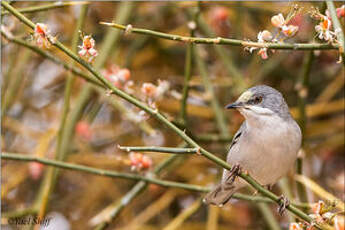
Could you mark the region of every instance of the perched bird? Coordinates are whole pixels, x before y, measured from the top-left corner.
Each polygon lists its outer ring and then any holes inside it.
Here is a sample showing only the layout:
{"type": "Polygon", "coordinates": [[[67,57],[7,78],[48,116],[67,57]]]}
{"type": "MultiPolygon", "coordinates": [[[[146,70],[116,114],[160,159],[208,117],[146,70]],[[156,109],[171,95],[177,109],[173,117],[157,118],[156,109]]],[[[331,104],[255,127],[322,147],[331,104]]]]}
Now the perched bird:
{"type": "MultiPolygon", "coordinates": [[[[270,186],[277,182],[282,176],[286,175],[293,166],[300,148],[302,135],[298,125],[291,115],[288,107],[281,93],[271,87],[264,85],[260,85],[251,88],[246,91],[233,103],[226,106],[227,109],[236,109],[246,118],[240,128],[235,134],[230,147],[227,158],[227,162],[231,165],[235,165],[240,166],[241,170],[246,171],[263,186],[270,186]]],[[[224,169],[221,183],[214,188],[204,199],[205,203],[221,206],[227,203],[235,192],[247,184],[242,178],[234,178],[231,171],[224,169]]]]}

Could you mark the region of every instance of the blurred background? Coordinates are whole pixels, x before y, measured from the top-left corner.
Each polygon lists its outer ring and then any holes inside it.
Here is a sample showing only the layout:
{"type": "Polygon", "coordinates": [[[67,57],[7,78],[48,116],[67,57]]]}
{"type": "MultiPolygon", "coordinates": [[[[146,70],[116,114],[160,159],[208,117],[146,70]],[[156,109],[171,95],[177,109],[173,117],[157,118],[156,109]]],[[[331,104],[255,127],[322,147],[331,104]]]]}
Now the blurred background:
{"type": "MultiPolygon", "coordinates": [[[[30,20],[46,24],[52,34],[68,47],[75,49],[72,41],[82,14],[84,19],[81,31],[95,39],[98,56],[93,65],[104,74],[126,70],[126,84],[118,87],[149,103],[143,83],[151,83],[160,88],[163,81],[166,85],[161,96],[154,99],[154,105],[172,121],[184,130],[206,149],[224,159],[228,150],[232,137],[244,119],[237,111],[224,111],[223,106],[236,99],[245,89],[258,84],[266,84],[282,92],[294,116],[303,129],[303,174],[317,183],[325,190],[344,202],[344,66],[337,63],[339,53],[335,50],[307,51],[275,50],[265,61],[255,51],[251,53],[239,46],[195,45],[198,57],[192,52],[192,60],[186,120],[181,115],[181,102],[184,83],[186,51],[189,44],[132,33],[126,35],[121,31],[99,24],[100,21],[110,22],[174,34],[189,36],[192,18],[197,17],[194,36],[207,37],[217,36],[256,41],[258,32],[265,29],[276,32],[271,23],[271,17],[279,13],[287,16],[296,4],[291,2],[175,2],[97,2],[72,4],[67,2],[15,2],[10,4],[18,9],[30,7],[56,4],[54,8],[25,13],[30,20]],[[211,104],[212,100],[217,100],[226,125],[221,127],[211,104]]],[[[62,139],[62,150],[57,150],[59,131],[63,114],[66,81],[74,75],[63,67],[27,48],[9,41],[2,36],[1,53],[1,147],[3,152],[19,153],[48,158],[56,158],[57,151],[63,152],[61,160],[102,169],[143,174],[152,170],[170,155],[162,153],[143,153],[149,162],[139,170],[128,153],[118,149],[117,146],[181,146],[182,141],[179,137],[153,118],[116,96],[107,96],[104,90],[93,86],[77,76],[71,83],[70,106],[62,139]]],[[[166,188],[151,184],[144,188],[123,207],[119,208],[119,201],[128,195],[137,182],[130,180],[109,178],[76,171],[60,170],[55,183],[49,184],[49,167],[37,163],[2,160],[1,191],[2,228],[7,229],[23,229],[29,226],[9,225],[5,214],[38,213],[53,217],[52,222],[45,229],[93,229],[104,224],[106,229],[225,229],[288,229],[289,223],[295,220],[287,212],[281,218],[276,212],[277,205],[271,204],[264,206],[254,202],[236,201],[233,205],[221,208],[206,206],[200,201],[204,194],[180,189],[166,188]],[[44,188],[52,188],[48,196],[44,197],[44,188]],[[269,220],[270,215],[274,217],[276,224],[269,220]]],[[[218,182],[222,168],[202,157],[185,155],[177,158],[159,174],[162,179],[206,186],[212,186],[218,182]]],[[[318,22],[312,19],[308,13],[314,8],[325,9],[322,2],[297,3],[300,10],[289,23],[299,26],[298,34],[285,42],[294,43],[318,42],[314,28],[318,22]]],[[[17,38],[35,46],[35,39],[28,28],[16,19],[2,11],[2,30],[6,29],[17,38]]],[[[299,201],[295,177],[291,174],[272,189],[277,194],[288,193],[292,200],[299,201]]],[[[307,201],[311,203],[328,199],[314,187],[307,186],[307,201]]],[[[71,59],[55,48],[41,48],[64,62],[72,65],[71,59]]],[[[244,190],[248,195],[254,192],[244,190]]],[[[76,64],[75,67],[87,72],[76,64]]],[[[335,2],[337,8],[342,4],[335,2]]]]}

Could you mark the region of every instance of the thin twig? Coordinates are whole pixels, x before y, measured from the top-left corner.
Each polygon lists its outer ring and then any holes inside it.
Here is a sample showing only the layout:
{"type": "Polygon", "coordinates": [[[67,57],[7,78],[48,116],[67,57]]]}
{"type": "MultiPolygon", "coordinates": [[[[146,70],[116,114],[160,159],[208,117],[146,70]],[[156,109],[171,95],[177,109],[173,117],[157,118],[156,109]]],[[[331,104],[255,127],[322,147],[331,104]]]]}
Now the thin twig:
{"type": "MultiPolygon", "coordinates": [[[[182,94],[181,104],[180,117],[180,122],[181,120],[183,126],[186,126],[187,120],[187,102],[189,90],[189,82],[191,78],[192,71],[193,57],[193,53],[194,45],[195,44],[191,43],[187,46],[186,54],[184,72],[184,82],[182,94]]],[[[194,37],[195,28],[190,28],[190,37],[194,37]]],[[[193,27],[195,24],[193,25],[194,21],[191,21],[193,27]]],[[[194,13],[197,14],[197,12],[194,13]]]]}
{"type": "MultiPolygon", "coordinates": [[[[339,49],[339,44],[317,43],[262,43],[242,40],[223,38],[219,37],[215,38],[200,38],[176,35],[145,29],[137,28],[132,27],[131,32],[141,34],[148,35],[165,39],[189,43],[202,44],[228,45],[248,47],[253,47],[275,49],[281,49],[304,50],[311,50],[332,49],[339,49]]],[[[115,23],[103,22],[99,22],[101,24],[112,27],[117,29],[126,30],[126,26],[119,24],[115,23]]]]}
{"type": "MultiPolygon", "coordinates": [[[[137,174],[127,173],[123,173],[114,171],[99,169],[87,166],[71,163],[48,159],[30,155],[26,154],[12,153],[4,152],[0,155],[2,159],[31,162],[36,162],[41,163],[45,165],[57,167],[64,169],[71,170],[88,173],[101,176],[113,178],[120,178],[132,180],[143,181],[159,185],[166,187],[170,187],[183,189],[191,191],[200,192],[209,192],[211,189],[207,187],[176,182],[173,182],[154,178],[152,175],[144,176],[137,174]]],[[[253,196],[237,193],[233,197],[240,200],[245,200],[253,202],[259,202],[272,203],[273,201],[268,198],[260,196],[253,196]]],[[[296,206],[309,209],[310,205],[306,203],[295,203],[291,202],[296,206]]]]}
{"type": "Polygon", "coordinates": [[[184,154],[198,153],[198,148],[182,148],[168,147],[164,147],[146,146],[139,147],[123,146],[118,146],[119,149],[124,150],[128,152],[134,151],[139,152],[160,152],[165,153],[184,154]]]}
{"type": "Polygon", "coordinates": [[[199,72],[203,80],[203,82],[206,92],[210,97],[211,102],[211,106],[214,112],[218,129],[221,135],[221,136],[228,137],[229,135],[228,127],[226,118],[224,114],[224,110],[222,109],[221,108],[215,94],[214,89],[211,83],[207,72],[206,65],[204,61],[200,56],[200,53],[199,48],[201,47],[195,47],[194,51],[194,55],[199,72]]]}
{"type": "MultiPolygon", "coordinates": [[[[63,2],[59,1],[51,4],[48,4],[36,6],[27,7],[23,8],[19,8],[18,11],[21,13],[31,13],[45,11],[51,9],[56,9],[68,6],[80,5],[89,4],[89,2],[63,2]]],[[[9,14],[9,12],[7,11],[3,11],[1,14],[1,16],[3,16],[9,14]]]]}
{"type": "MultiPolygon", "coordinates": [[[[306,53],[301,76],[298,84],[299,90],[298,88],[298,93],[299,115],[300,113],[299,120],[299,124],[301,128],[302,133],[305,133],[307,124],[306,108],[306,104],[307,98],[309,91],[309,77],[314,57],[314,55],[312,51],[308,52],[310,53],[306,53]]],[[[305,188],[302,184],[297,182],[296,187],[297,185],[297,191],[301,202],[307,202],[308,200],[307,192],[305,188]]],[[[296,166],[296,173],[298,174],[302,174],[303,172],[303,160],[302,156],[297,157],[296,166]]],[[[302,149],[304,145],[304,143],[305,135],[303,135],[302,142],[302,149]]]]}

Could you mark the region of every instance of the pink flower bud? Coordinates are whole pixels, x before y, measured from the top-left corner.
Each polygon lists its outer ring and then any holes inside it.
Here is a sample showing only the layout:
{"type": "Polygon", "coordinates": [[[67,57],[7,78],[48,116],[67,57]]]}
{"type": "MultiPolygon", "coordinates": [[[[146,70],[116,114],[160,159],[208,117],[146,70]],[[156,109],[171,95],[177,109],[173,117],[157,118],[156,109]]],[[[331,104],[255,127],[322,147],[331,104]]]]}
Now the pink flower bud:
{"type": "Polygon", "coordinates": [[[92,132],[89,123],[85,121],[79,121],[76,125],[75,131],[78,136],[87,141],[89,141],[92,137],[92,132]]]}
{"type": "Polygon", "coordinates": [[[44,165],[40,163],[36,162],[30,162],[28,166],[29,168],[29,173],[32,179],[37,180],[41,177],[44,169],[44,165]]]}
{"type": "Polygon", "coordinates": [[[157,87],[154,84],[150,83],[143,83],[141,90],[144,95],[148,97],[154,97],[157,91],[157,87]]]}
{"type": "Polygon", "coordinates": [[[263,60],[264,58],[264,60],[268,58],[267,49],[266,48],[262,48],[258,51],[258,55],[260,55],[263,60]]]}
{"type": "Polygon", "coordinates": [[[278,28],[280,28],[285,24],[285,20],[282,14],[280,12],[279,14],[272,17],[271,20],[272,25],[278,28]]]}
{"type": "Polygon", "coordinates": [[[50,43],[48,39],[49,32],[50,32],[46,24],[41,23],[37,23],[35,26],[34,31],[34,38],[38,47],[44,47],[48,48],[50,47],[50,43]]]}
{"type": "Polygon", "coordinates": [[[345,17],[345,5],[342,5],[342,6],[336,9],[336,13],[338,18],[340,18],[345,17]]]}

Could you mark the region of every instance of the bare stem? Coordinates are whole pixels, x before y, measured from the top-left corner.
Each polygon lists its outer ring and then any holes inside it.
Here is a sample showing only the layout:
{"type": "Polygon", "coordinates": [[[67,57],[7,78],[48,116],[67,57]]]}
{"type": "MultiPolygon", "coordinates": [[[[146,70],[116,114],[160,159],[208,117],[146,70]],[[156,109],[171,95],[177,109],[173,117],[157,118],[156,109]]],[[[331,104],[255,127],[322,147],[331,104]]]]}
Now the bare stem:
{"type": "MultiPolygon", "coordinates": [[[[99,169],[87,166],[55,160],[48,159],[34,156],[26,154],[12,153],[4,152],[0,154],[2,159],[31,162],[36,162],[55,167],[82,172],[88,173],[101,176],[113,178],[120,178],[132,180],[148,182],[154,184],[160,185],[166,187],[170,187],[183,189],[196,192],[209,192],[210,188],[205,187],[201,186],[169,181],[157,179],[150,174],[147,174],[147,176],[143,176],[138,174],[127,173],[123,173],[114,171],[99,169]]],[[[261,196],[253,196],[237,193],[232,196],[236,199],[252,201],[253,202],[261,202],[272,203],[272,200],[261,196]]],[[[296,206],[305,208],[309,208],[311,206],[306,203],[292,203],[296,206]]],[[[158,168],[154,169],[157,170],[158,168]]]]}
{"type": "MultiPolygon", "coordinates": [[[[46,4],[44,5],[34,6],[17,9],[20,13],[31,13],[44,11],[52,9],[56,9],[68,6],[79,5],[90,4],[87,2],[59,2],[61,1],[50,4],[46,4]]],[[[1,14],[1,16],[3,16],[9,14],[9,12],[7,11],[3,11],[1,14]]]]}
{"type": "Polygon", "coordinates": [[[166,147],[162,147],[148,146],[138,147],[122,146],[118,146],[119,149],[124,150],[128,152],[134,151],[139,152],[160,152],[165,153],[184,154],[196,153],[198,152],[198,148],[184,148],[166,147]]]}
{"type": "MultiPolygon", "coordinates": [[[[248,41],[218,37],[216,38],[200,38],[184,36],[170,34],[146,29],[136,28],[132,27],[130,31],[134,33],[143,34],[170,40],[184,42],[188,43],[203,44],[228,45],[248,47],[253,47],[275,49],[280,49],[303,50],[311,50],[332,49],[339,49],[339,44],[317,43],[263,43],[248,41]]],[[[126,30],[126,26],[116,23],[100,22],[100,24],[106,25],[117,29],[126,30]]]]}

